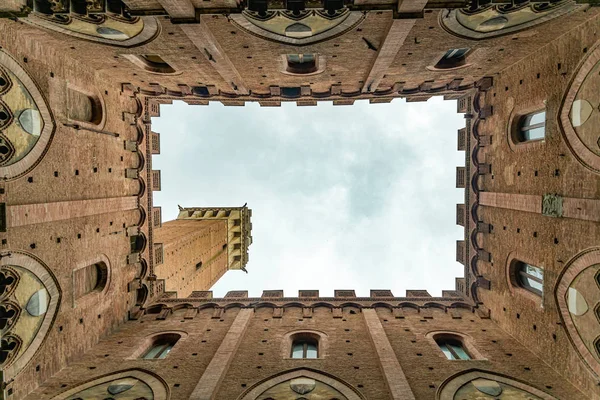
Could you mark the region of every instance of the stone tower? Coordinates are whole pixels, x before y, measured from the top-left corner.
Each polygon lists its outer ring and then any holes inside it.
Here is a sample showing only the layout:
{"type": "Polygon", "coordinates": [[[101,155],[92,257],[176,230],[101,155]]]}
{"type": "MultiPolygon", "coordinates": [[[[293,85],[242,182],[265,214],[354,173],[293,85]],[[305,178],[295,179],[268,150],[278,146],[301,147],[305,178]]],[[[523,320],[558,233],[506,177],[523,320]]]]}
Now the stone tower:
{"type": "Polygon", "coordinates": [[[177,297],[188,297],[192,291],[202,291],[209,290],[227,270],[242,270],[246,272],[245,267],[248,261],[248,248],[252,242],[251,229],[251,211],[247,206],[230,208],[180,208],[179,214],[176,220],[168,221],[155,231],[154,238],[156,277],[165,281],[165,292],[177,292],[177,297]]]}

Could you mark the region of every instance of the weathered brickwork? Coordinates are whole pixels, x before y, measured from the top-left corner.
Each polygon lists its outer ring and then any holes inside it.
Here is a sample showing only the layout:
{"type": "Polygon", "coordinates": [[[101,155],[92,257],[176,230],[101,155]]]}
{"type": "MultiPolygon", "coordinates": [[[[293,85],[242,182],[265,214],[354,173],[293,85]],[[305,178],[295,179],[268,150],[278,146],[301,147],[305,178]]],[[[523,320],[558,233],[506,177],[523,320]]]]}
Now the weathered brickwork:
{"type": "Polygon", "coordinates": [[[268,18],[261,15],[262,2],[179,0],[69,1],[59,2],[10,0],[0,5],[0,242],[1,399],[106,398],[118,391],[133,398],[246,400],[322,396],[343,399],[475,399],[486,393],[497,398],[600,399],[599,293],[600,195],[598,121],[599,9],[577,2],[470,5],[443,0],[390,2],[372,0],[303,2],[310,11],[286,12],[281,3],[266,2],[268,18]],[[465,237],[457,242],[457,258],[466,273],[439,299],[422,290],[408,290],[405,297],[394,297],[390,290],[373,289],[369,298],[357,298],[353,290],[336,290],[334,298],[320,297],[316,287],[289,298],[280,290],[266,290],[260,298],[249,298],[246,290],[231,291],[222,299],[213,299],[210,288],[229,269],[245,269],[252,240],[249,208],[181,208],[178,220],[163,222],[152,192],[161,189],[160,172],[152,170],[152,157],[170,135],[152,133],[151,117],[160,117],[160,106],[178,99],[200,106],[216,100],[233,107],[257,100],[262,106],[279,106],[283,100],[311,106],[322,100],[350,106],[357,98],[380,104],[401,96],[410,101],[425,101],[435,94],[457,101],[458,112],[465,114],[465,128],[460,130],[458,149],[465,152],[465,165],[457,169],[457,187],[465,188],[465,203],[457,207],[457,223],[465,228],[465,237]],[[542,139],[525,140],[526,115],[544,110],[542,139]],[[174,343],[166,358],[148,351],[174,343]],[[294,343],[301,343],[304,358],[292,358],[294,343]],[[521,278],[528,275],[541,285],[526,286],[521,278]],[[449,344],[462,348],[470,359],[462,358],[449,344]],[[14,157],[31,143],[21,160],[14,157]]]}

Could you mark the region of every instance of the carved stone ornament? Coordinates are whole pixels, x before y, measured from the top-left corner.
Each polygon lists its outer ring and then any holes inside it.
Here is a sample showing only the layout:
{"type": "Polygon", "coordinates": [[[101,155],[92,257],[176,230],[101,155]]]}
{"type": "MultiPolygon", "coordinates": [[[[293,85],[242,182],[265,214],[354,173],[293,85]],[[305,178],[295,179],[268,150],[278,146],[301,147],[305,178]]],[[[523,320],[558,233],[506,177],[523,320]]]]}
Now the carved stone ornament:
{"type": "Polygon", "coordinates": [[[0,332],[5,332],[9,330],[14,324],[18,318],[21,312],[19,305],[11,301],[3,301],[0,305],[0,332]]]}
{"type": "Polygon", "coordinates": [[[19,275],[15,270],[5,267],[0,270],[0,299],[6,298],[13,292],[17,285],[19,280],[19,275]]]}
{"type": "Polygon", "coordinates": [[[552,194],[547,194],[543,196],[542,205],[542,214],[547,216],[558,217],[562,217],[563,213],[563,199],[560,195],[552,194]]]}
{"type": "Polygon", "coordinates": [[[299,394],[305,394],[310,392],[314,389],[316,385],[316,381],[314,379],[306,378],[297,378],[290,381],[290,388],[295,392],[299,394]]]}
{"type": "Polygon", "coordinates": [[[6,367],[11,363],[15,356],[18,352],[21,345],[21,340],[18,336],[14,335],[4,335],[0,340],[0,367],[6,367]]]}

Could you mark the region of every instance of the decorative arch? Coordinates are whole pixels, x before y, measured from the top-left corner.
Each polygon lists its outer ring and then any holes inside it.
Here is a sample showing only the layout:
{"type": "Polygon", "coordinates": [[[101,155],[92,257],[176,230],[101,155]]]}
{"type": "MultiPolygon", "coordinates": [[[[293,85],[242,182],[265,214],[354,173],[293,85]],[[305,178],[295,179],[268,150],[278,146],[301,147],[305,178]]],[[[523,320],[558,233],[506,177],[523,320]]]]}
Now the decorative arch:
{"type": "Polygon", "coordinates": [[[128,398],[145,398],[149,400],[166,400],[170,398],[169,390],[165,381],[157,375],[145,370],[136,369],[132,369],[98,377],[87,381],[52,398],[52,400],[74,400],[78,398],[101,398],[110,397],[121,393],[128,398]]]}
{"type": "Polygon", "coordinates": [[[6,320],[2,319],[2,344],[0,352],[0,367],[3,371],[5,382],[13,379],[29,362],[43,343],[55,319],[62,294],[57,281],[46,265],[32,255],[16,251],[11,251],[8,256],[0,258],[0,279],[5,287],[0,293],[1,305],[5,312],[6,320]]]}
{"type": "Polygon", "coordinates": [[[572,344],[583,361],[597,377],[600,377],[600,355],[597,348],[598,332],[600,332],[600,321],[595,311],[600,303],[600,291],[597,285],[596,278],[600,272],[600,247],[594,247],[582,251],[569,260],[558,279],[555,294],[556,300],[563,325],[572,344]]]}
{"type": "Polygon", "coordinates": [[[322,394],[323,398],[337,398],[340,400],[365,400],[366,398],[356,389],[349,384],[334,376],[320,371],[306,368],[302,368],[281,373],[257,383],[248,389],[238,397],[238,400],[262,400],[270,397],[270,392],[275,391],[283,394],[284,398],[295,398],[307,393],[322,394]]]}
{"type": "Polygon", "coordinates": [[[365,16],[361,11],[351,11],[345,8],[336,11],[333,16],[322,10],[303,10],[297,15],[287,10],[280,10],[268,11],[263,15],[252,11],[246,10],[239,14],[231,14],[230,17],[233,24],[242,30],[264,39],[290,45],[302,46],[332,39],[343,34],[359,25],[364,20],[365,16]]]}
{"type": "Polygon", "coordinates": [[[558,400],[549,394],[530,385],[512,378],[480,370],[470,370],[450,377],[440,385],[436,394],[436,400],[456,400],[465,398],[469,398],[474,395],[478,398],[485,394],[492,398],[499,400],[558,400]]]}
{"type": "Polygon", "coordinates": [[[160,31],[158,21],[153,17],[126,17],[110,13],[100,14],[94,14],[94,17],[74,14],[45,14],[38,11],[30,14],[27,18],[21,19],[25,23],[85,40],[107,45],[127,48],[141,45],[150,41],[157,37],[160,31]]]}
{"type": "Polygon", "coordinates": [[[33,169],[41,160],[45,154],[55,131],[55,122],[47,102],[36,84],[30,76],[17,62],[12,56],[0,49],[0,178],[9,179],[17,178],[33,169]]]}
{"type": "Polygon", "coordinates": [[[598,88],[600,84],[600,44],[597,44],[580,66],[573,78],[562,102],[560,114],[560,125],[565,142],[574,156],[582,165],[595,173],[600,174],[600,136],[595,128],[600,124],[600,112],[597,107],[600,102],[600,95],[598,95],[598,88]]]}
{"type": "Polygon", "coordinates": [[[538,3],[530,2],[510,4],[493,4],[481,1],[473,1],[467,8],[447,10],[440,13],[439,22],[444,29],[457,36],[472,39],[481,40],[514,33],[538,25],[574,11],[583,8],[577,5],[575,1],[565,1],[553,3],[538,3]]]}

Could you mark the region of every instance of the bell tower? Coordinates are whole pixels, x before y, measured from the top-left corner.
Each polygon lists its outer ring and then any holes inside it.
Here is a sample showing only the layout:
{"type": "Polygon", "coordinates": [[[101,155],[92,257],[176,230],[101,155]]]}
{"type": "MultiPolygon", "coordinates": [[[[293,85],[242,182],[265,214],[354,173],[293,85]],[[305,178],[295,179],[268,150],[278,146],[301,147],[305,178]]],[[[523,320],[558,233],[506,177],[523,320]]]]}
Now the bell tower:
{"type": "Polygon", "coordinates": [[[180,207],[177,219],[165,223],[155,230],[154,243],[155,250],[160,255],[156,260],[155,270],[158,279],[165,279],[165,292],[176,291],[179,298],[189,296],[191,292],[208,290],[229,270],[242,270],[247,272],[245,268],[248,260],[248,248],[252,242],[251,229],[251,210],[244,205],[243,207],[223,208],[214,207],[204,208],[186,208],[180,207]]]}

